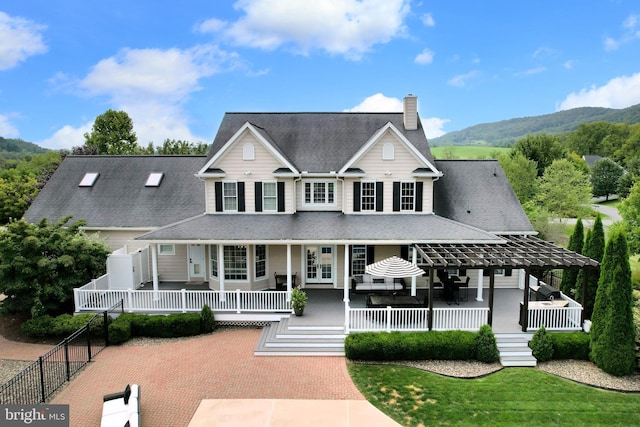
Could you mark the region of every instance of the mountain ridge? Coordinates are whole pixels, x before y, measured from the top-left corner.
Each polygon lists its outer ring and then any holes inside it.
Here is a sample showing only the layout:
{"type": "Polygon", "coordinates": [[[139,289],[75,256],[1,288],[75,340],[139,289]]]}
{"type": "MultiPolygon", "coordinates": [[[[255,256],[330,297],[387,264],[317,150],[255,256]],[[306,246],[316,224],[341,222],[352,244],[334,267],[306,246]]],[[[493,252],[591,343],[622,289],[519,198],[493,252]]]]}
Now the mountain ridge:
{"type": "Polygon", "coordinates": [[[623,109],[616,109],[600,107],[581,107],[543,115],[515,118],[493,122],[474,125],[458,131],[452,131],[440,137],[429,139],[430,146],[469,145],[510,146],[519,139],[531,134],[543,132],[550,134],[559,134],[574,131],[581,124],[603,121],[613,123],[640,123],[640,103],[623,109]]]}

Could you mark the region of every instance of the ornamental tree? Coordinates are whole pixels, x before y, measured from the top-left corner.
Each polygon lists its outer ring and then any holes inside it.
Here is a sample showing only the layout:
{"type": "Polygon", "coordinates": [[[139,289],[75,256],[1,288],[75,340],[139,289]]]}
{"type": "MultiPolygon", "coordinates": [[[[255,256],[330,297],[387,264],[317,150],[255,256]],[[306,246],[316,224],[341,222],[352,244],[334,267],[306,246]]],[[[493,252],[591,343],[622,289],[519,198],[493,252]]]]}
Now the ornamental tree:
{"type": "Polygon", "coordinates": [[[106,260],[109,252],[104,242],[86,235],[80,228],[86,223],[80,220],[66,225],[72,217],[68,216],[51,225],[45,218],[37,224],[32,224],[22,220],[12,220],[0,233],[0,292],[7,297],[1,305],[2,311],[30,314],[34,317],[46,314],[56,315],[69,310],[73,299],[73,288],[85,284],[93,278],[104,274],[106,267],[106,260]]]}
{"type": "Polygon", "coordinates": [[[594,197],[600,197],[604,196],[607,201],[610,194],[615,194],[617,190],[619,181],[625,171],[617,164],[608,158],[604,158],[604,159],[597,161],[593,166],[590,173],[590,180],[592,187],[592,192],[594,197]]]}
{"type": "Polygon", "coordinates": [[[606,245],[592,319],[590,350],[590,358],[595,364],[606,372],[618,376],[627,375],[633,373],[635,369],[635,329],[633,321],[633,306],[631,272],[627,244],[624,232],[614,230],[606,245]]]}
{"type": "MultiPolygon", "coordinates": [[[[597,291],[600,274],[599,270],[586,270],[582,269],[579,273],[576,282],[576,301],[582,302],[584,277],[585,273],[587,276],[586,289],[583,309],[585,318],[590,319],[592,315],[597,291]]],[[[594,224],[593,229],[588,231],[582,254],[596,261],[601,262],[603,258],[605,246],[605,235],[602,220],[600,214],[597,214],[594,224]]]]}
{"type": "MultiPolygon", "coordinates": [[[[577,222],[568,244],[567,249],[577,253],[582,253],[584,242],[584,226],[580,217],[577,222]]],[[[573,296],[576,285],[576,280],[579,272],[575,269],[564,269],[562,276],[562,280],[560,285],[560,289],[564,294],[573,296]]]]}
{"type": "Polygon", "coordinates": [[[591,186],[587,176],[577,169],[572,163],[565,159],[556,160],[545,170],[544,174],[540,179],[540,185],[537,198],[538,202],[544,206],[552,213],[562,217],[575,217],[585,210],[591,198],[591,186]]]}

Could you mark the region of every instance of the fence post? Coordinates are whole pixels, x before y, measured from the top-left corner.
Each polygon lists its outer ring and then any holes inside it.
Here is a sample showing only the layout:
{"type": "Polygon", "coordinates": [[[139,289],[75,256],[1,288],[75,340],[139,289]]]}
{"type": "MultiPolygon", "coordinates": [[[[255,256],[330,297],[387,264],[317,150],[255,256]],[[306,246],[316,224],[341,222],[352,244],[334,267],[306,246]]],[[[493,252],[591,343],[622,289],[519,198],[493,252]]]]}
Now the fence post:
{"type": "Polygon", "coordinates": [[[80,310],[79,295],[78,289],[76,288],[73,289],[74,299],[75,311],[77,314],[80,310]]]}
{"type": "Polygon", "coordinates": [[[46,402],[46,401],[45,380],[43,358],[41,355],[38,360],[39,362],[40,377],[41,393],[41,402],[46,402]]]}
{"type": "Polygon", "coordinates": [[[133,313],[133,305],[132,300],[133,290],[129,289],[127,292],[127,301],[130,314],[132,311],[133,313]]]}
{"type": "Polygon", "coordinates": [[[108,312],[106,309],[103,313],[103,330],[105,345],[105,347],[109,346],[109,342],[108,325],[108,312]]]}
{"type": "Polygon", "coordinates": [[[70,381],[71,374],[70,371],[70,365],[68,349],[68,338],[64,338],[64,347],[65,363],[66,371],[67,381],[70,381]]]}
{"type": "Polygon", "coordinates": [[[386,326],[387,332],[391,332],[391,306],[387,306],[386,309],[386,313],[387,317],[386,326]]]}
{"type": "Polygon", "coordinates": [[[90,323],[85,326],[86,330],[85,332],[87,335],[87,343],[88,357],[88,361],[90,362],[92,358],[91,345],[91,336],[90,329],[89,325],[92,323],[90,323]]]}
{"type": "Polygon", "coordinates": [[[241,296],[240,289],[236,289],[236,309],[238,314],[241,313],[242,306],[241,305],[241,296]]]}
{"type": "Polygon", "coordinates": [[[185,313],[186,313],[187,309],[186,311],[186,289],[182,288],[184,289],[181,289],[181,296],[182,312],[185,313]]]}
{"type": "Polygon", "coordinates": [[[350,307],[348,302],[345,302],[345,326],[344,324],[345,330],[345,334],[349,334],[350,328],[349,330],[350,320],[350,307]]]}

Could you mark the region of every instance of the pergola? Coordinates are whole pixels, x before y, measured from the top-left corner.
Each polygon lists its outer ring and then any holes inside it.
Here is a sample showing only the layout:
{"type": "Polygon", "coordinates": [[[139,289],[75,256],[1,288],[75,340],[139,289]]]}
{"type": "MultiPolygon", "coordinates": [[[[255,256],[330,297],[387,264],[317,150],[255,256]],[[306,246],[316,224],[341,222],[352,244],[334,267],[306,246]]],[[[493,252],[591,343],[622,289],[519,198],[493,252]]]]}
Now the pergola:
{"type": "MultiPolygon", "coordinates": [[[[469,243],[417,243],[413,245],[420,258],[416,263],[425,270],[430,269],[429,308],[433,310],[433,283],[435,270],[450,268],[475,269],[489,270],[489,307],[488,324],[492,324],[495,269],[521,269],[525,270],[524,291],[524,301],[525,313],[528,312],[529,301],[530,273],[535,270],[543,271],[553,269],[577,269],[595,270],[599,269],[599,263],[593,259],[555,245],[532,236],[524,235],[501,235],[502,242],[477,244],[469,243]]],[[[586,273],[583,282],[583,288],[581,305],[585,306],[586,273]]],[[[524,314],[522,321],[522,330],[526,332],[528,315],[524,314]]],[[[431,318],[428,325],[431,329],[431,318]]]]}

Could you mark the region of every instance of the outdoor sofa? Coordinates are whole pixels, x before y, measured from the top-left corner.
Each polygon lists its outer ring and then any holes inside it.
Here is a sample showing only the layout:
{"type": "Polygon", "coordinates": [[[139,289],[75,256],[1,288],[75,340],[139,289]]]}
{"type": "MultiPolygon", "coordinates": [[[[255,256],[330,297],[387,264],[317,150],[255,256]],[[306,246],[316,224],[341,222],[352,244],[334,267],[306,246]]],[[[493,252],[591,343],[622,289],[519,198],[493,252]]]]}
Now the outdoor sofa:
{"type": "Polygon", "coordinates": [[[125,426],[132,427],[140,425],[140,388],[138,384],[127,385],[124,391],[105,395],[103,397],[103,406],[101,423],[101,427],[121,427],[125,426]]]}
{"type": "Polygon", "coordinates": [[[367,274],[361,275],[354,275],[351,280],[351,289],[356,293],[407,293],[405,280],[399,278],[389,278],[377,277],[367,274]]]}

